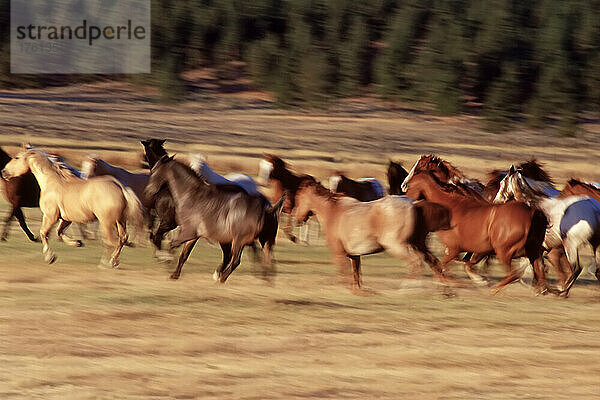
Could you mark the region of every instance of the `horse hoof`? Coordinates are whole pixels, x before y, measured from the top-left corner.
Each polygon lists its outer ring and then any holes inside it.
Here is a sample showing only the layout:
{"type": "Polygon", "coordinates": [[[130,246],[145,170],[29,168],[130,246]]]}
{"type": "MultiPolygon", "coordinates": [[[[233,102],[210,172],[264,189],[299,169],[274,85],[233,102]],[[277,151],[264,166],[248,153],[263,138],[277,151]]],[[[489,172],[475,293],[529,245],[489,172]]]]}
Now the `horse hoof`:
{"type": "Polygon", "coordinates": [[[175,274],[171,274],[170,277],[171,280],[177,280],[179,279],[179,275],[175,274]]]}
{"type": "Polygon", "coordinates": [[[76,240],[75,245],[75,247],[83,247],[84,245],[84,243],[80,240],[76,240]]]}
{"type": "Polygon", "coordinates": [[[293,243],[297,243],[297,238],[294,236],[290,236],[289,240],[290,238],[290,242],[291,240],[293,243]]]}
{"type": "Polygon", "coordinates": [[[214,281],[217,282],[218,282],[220,277],[218,272],[216,270],[212,275],[214,281]]]}
{"type": "Polygon", "coordinates": [[[124,245],[125,246],[130,248],[134,248],[136,247],[135,243],[127,241],[124,245]]]}
{"type": "Polygon", "coordinates": [[[55,262],[56,260],[56,256],[54,254],[50,254],[52,255],[45,256],[45,261],[49,264],[51,264],[55,262]]]}
{"type": "MultiPolygon", "coordinates": [[[[0,236],[0,241],[4,242],[8,240],[7,239],[8,235],[4,234],[5,235],[0,236]]],[[[34,241],[31,239],[30,237],[30,241],[34,241]]]]}

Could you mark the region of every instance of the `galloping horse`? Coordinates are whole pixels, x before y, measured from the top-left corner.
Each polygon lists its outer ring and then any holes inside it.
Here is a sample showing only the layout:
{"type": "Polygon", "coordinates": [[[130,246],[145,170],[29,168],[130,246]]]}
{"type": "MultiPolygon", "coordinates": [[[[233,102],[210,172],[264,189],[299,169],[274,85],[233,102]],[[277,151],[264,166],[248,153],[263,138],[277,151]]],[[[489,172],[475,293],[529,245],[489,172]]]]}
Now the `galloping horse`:
{"type": "Polygon", "coordinates": [[[507,285],[519,279],[523,271],[512,268],[512,258],[527,257],[533,266],[537,281],[537,292],[544,293],[550,289],[545,279],[542,245],[547,224],[547,220],[543,213],[532,208],[521,202],[512,202],[504,204],[492,204],[474,199],[470,196],[466,195],[454,186],[440,182],[432,172],[421,172],[413,175],[406,183],[408,189],[407,195],[414,199],[426,199],[440,204],[450,209],[452,229],[439,232],[438,237],[446,248],[446,253],[442,261],[443,268],[461,252],[473,252],[472,256],[465,266],[467,274],[476,282],[482,281],[481,277],[472,270],[473,266],[484,258],[495,253],[498,258],[507,268],[508,275],[491,290],[497,292],[507,285]]]}
{"type": "Polygon", "coordinates": [[[330,190],[335,193],[340,193],[358,200],[364,202],[376,200],[385,196],[385,190],[379,181],[374,178],[360,178],[357,180],[353,180],[338,172],[336,175],[331,176],[329,180],[330,190]]]}
{"type": "Polygon", "coordinates": [[[258,186],[254,180],[248,175],[237,173],[233,173],[222,176],[214,172],[210,167],[206,161],[206,158],[200,154],[194,154],[190,156],[190,167],[198,174],[206,179],[206,181],[212,184],[221,184],[225,185],[230,184],[239,186],[245,190],[248,194],[255,195],[262,195],[258,189],[258,186]]]}
{"type": "Polygon", "coordinates": [[[401,195],[405,194],[401,187],[402,183],[408,175],[408,173],[402,166],[399,162],[395,162],[390,160],[387,172],[388,184],[389,185],[388,194],[393,195],[401,195]]]}
{"type": "Polygon", "coordinates": [[[277,156],[269,154],[263,154],[263,158],[260,162],[259,167],[259,182],[264,185],[270,185],[272,190],[270,199],[273,203],[286,192],[286,197],[282,212],[290,216],[282,229],[291,241],[295,243],[297,239],[293,232],[293,228],[291,215],[295,208],[295,202],[296,194],[302,182],[306,180],[315,180],[309,175],[296,175],[289,170],[286,163],[282,159],[277,156]]]}
{"type": "Polygon", "coordinates": [[[564,247],[568,260],[573,269],[562,290],[561,294],[567,297],[572,286],[582,270],[579,258],[579,249],[585,245],[590,245],[594,253],[594,261],[596,268],[596,277],[600,282],[599,257],[596,249],[600,246],[600,202],[590,196],[572,196],[560,199],[547,197],[544,193],[530,186],[528,182],[519,171],[512,167],[500,184],[500,188],[494,202],[503,202],[513,198],[526,203],[543,211],[550,222],[550,226],[545,236],[544,246],[549,249],[564,247]]]}
{"type": "Polygon", "coordinates": [[[88,155],[82,164],[82,179],[88,179],[95,176],[103,176],[107,175],[115,178],[125,185],[131,188],[138,197],[144,206],[148,209],[150,205],[144,196],[144,190],[149,180],[149,174],[145,173],[132,173],[121,167],[114,166],[94,155],[88,155]]]}
{"type": "MultiPolygon", "coordinates": [[[[27,236],[29,240],[35,242],[40,240],[35,237],[26,224],[25,217],[21,208],[35,208],[39,207],[40,186],[31,171],[21,176],[8,180],[0,179],[5,198],[12,207],[10,212],[4,222],[3,230],[0,236],[0,240],[4,241],[7,239],[11,221],[13,217],[17,219],[21,228],[27,236]]],[[[6,166],[11,160],[10,156],[0,148],[0,170],[6,166]]]]}
{"type": "Polygon", "coordinates": [[[471,191],[473,195],[483,196],[484,187],[478,180],[474,179],[468,178],[457,168],[453,166],[450,162],[446,161],[435,155],[422,155],[415,163],[402,183],[401,188],[405,193],[407,190],[407,185],[414,175],[420,172],[429,171],[434,174],[439,181],[461,187],[463,191],[471,191]]]}
{"type": "Polygon", "coordinates": [[[410,199],[404,196],[387,196],[381,199],[369,202],[361,202],[352,198],[332,193],[316,181],[306,179],[300,186],[296,194],[296,217],[300,222],[305,220],[313,212],[325,227],[327,241],[342,275],[346,274],[349,258],[352,266],[355,287],[360,289],[362,284],[360,274],[360,256],[386,251],[399,258],[407,259],[413,263],[413,268],[423,260],[429,264],[438,279],[444,282],[448,280],[443,274],[438,261],[427,248],[425,241],[428,232],[437,230],[450,228],[448,210],[440,206],[426,202],[413,203],[410,199]]]}
{"type": "MultiPolygon", "coordinates": [[[[544,192],[549,197],[555,197],[560,193],[553,185],[553,181],[549,174],[543,169],[541,164],[534,158],[533,158],[514,167],[522,172],[520,173],[527,179],[530,186],[535,187],[539,190],[544,192]]],[[[488,201],[492,202],[496,196],[500,187],[501,182],[505,177],[507,173],[505,170],[500,170],[496,169],[489,172],[488,175],[488,180],[484,189],[484,196],[488,201]]]]}
{"type": "MultiPolygon", "coordinates": [[[[98,220],[103,229],[105,245],[113,250],[109,261],[102,260],[100,265],[115,268],[119,265],[119,256],[123,246],[127,240],[126,222],[131,221],[137,229],[143,227],[143,207],[135,194],[112,177],[97,177],[86,181],[75,176],[70,172],[53,164],[46,154],[36,149],[25,149],[4,167],[1,175],[6,179],[21,176],[29,172],[33,173],[40,186],[40,206],[43,216],[40,233],[45,259],[49,264],[57,259],[48,244],[48,232],[60,219],[60,224],[57,232],[59,237],[63,236],[63,232],[72,222],[85,223],[98,220]]],[[[80,241],[71,241],[70,245],[81,245],[80,241]]]]}
{"type": "Polygon", "coordinates": [[[568,181],[566,185],[557,197],[560,198],[565,198],[570,196],[579,195],[583,195],[588,196],[600,201],[600,187],[593,183],[584,182],[573,178],[568,181]]]}
{"type": "Polygon", "coordinates": [[[198,239],[202,237],[220,244],[223,251],[223,262],[213,275],[214,279],[223,283],[239,264],[243,248],[261,238],[268,215],[278,214],[283,204],[283,196],[274,207],[262,196],[251,196],[237,185],[213,185],[208,183],[189,167],[169,157],[164,156],[151,169],[150,181],[146,189],[146,195],[151,198],[167,185],[173,198],[176,210],[176,217],[181,229],[176,240],[170,246],[174,248],[184,244],[176,270],[171,274],[171,279],[178,279],[184,264],[198,239]]]}

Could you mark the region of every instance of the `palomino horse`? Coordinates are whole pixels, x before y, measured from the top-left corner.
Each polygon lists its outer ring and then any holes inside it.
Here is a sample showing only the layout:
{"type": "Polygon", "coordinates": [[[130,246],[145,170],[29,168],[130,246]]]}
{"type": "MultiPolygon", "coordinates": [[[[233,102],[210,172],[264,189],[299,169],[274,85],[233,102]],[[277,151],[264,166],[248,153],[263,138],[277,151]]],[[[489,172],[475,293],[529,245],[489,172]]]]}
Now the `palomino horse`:
{"type": "Polygon", "coordinates": [[[483,197],[484,186],[477,180],[468,178],[457,168],[453,166],[450,162],[446,161],[435,155],[422,155],[413,166],[404,180],[400,188],[405,192],[407,191],[407,185],[414,175],[420,172],[429,171],[434,174],[437,179],[442,182],[459,186],[462,186],[463,191],[472,191],[472,193],[483,197]]]}
{"type": "Polygon", "coordinates": [[[206,161],[206,158],[200,154],[194,154],[190,156],[190,166],[196,173],[204,178],[208,182],[212,184],[231,185],[237,185],[244,189],[248,194],[255,195],[262,195],[258,189],[258,186],[254,180],[249,176],[244,174],[236,173],[227,174],[226,176],[222,176],[214,172],[210,167],[206,161]]]}
{"type": "MultiPolygon", "coordinates": [[[[143,207],[135,194],[112,177],[97,177],[86,181],[76,177],[53,164],[42,151],[31,149],[25,149],[6,165],[2,171],[2,176],[6,179],[23,175],[30,171],[33,173],[41,188],[40,199],[40,206],[43,216],[40,233],[45,259],[48,263],[54,262],[56,257],[48,244],[48,232],[60,220],[58,231],[59,238],[72,222],[87,223],[97,219],[103,229],[105,246],[113,249],[109,262],[102,260],[101,265],[116,268],[119,263],[118,259],[123,246],[127,240],[126,222],[131,221],[137,229],[143,227],[143,207]]],[[[80,241],[73,241],[72,245],[81,245],[80,241]]]]}
{"type": "Polygon", "coordinates": [[[387,172],[388,186],[389,184],[388,194],[393,195],[403,195],[405,194],[401,187],[402,184],[408,175],[408,172],[402,167],[401,163],[392,161],[390,160],[387,172]]]}
{"type": "Polygon", "coordinates": [[[337,173],[329,178],[330,190],[335,193],[340,193],[358,200],[364,202],[376,200],[385,196],[385,190],[379,181],[374,178],[360,178],[357,180],[353,180],[340,173],[337,173]]]}
{"type": "MultiPolygon", "coordinates": [[[[516,167],[527,180],[530,186],[535,187],[539,190],[544,192],[549,197],[554,197],[558,196],[559,192],[553,185],[553,181],[549,174],[543,169],[541,164],[534,158],[520,164],[516,167]]],[[[501,182],[507,174],[505,170],[500,170],[496,169],[489,172],[488,175],[488,180],[484,189],[484,197],[492,203],[500,187],[501,182]]]]}
{"type": "Polygon", "coordinates": [[[305,180],[315,180],[309,175],[296,175],[289,170],[287,165],[282,159],[277,156],[269,154],[264,154],[259,166],[259,182],[263,185],[271,187],[271,192],[270,201],[275,201],[285,193],[286,197],[282,212],[288,215],[289,217],[282,229],[291,241],[295,243],[297,239],[293,232],[293,221],[292,214],[295,208],[295,201],[296,193],[301,183],[305,180]]]}
{"type": "MultiPolygon", "coordinates": [[[[39,207],[40,186],[31,171],[21,176],[8,180],[0,180],[5,198],[12,207],[10,212],[4,222],[2,234],[0,234],[0,240],[4,241],[7,239],[11,221],[13,217],[17,219],[21,228],[27,236],[30,241],[39,241],[30,230],[26,224],[25,217],[21,208],[35,208],[39,207]]],[[[10,156],[0,148],[0,169],[4,168],[11,160],[10,156]]]]}
{"type": "Polygon", "coordinates": [[[98,157],[94,155],[88,155],[82,164],[82,178],[87,179],[96,176],[103,176],[107,175],[115,178],[124,185],[130,187],[140,200],[144,206],[148,209],[150,205],[146,200],[144,196],[144,190],[149,180],[149,174],[145,173],[132,173],[120,167],[114,166],[98,157]]]}
{"type": "Polygon", "coordinates": [[[547,224],[547,220],[543,213],[532,208],[521,202],[512,202],[504,204],[492,204],[474,199],[464,194],[454,186],[439,181],[436,176],[429,172],[422,172],[413,175],[407,183],[408,188],[407,195],[414,199],[426,199],[440,204],[450,209],[452,229],[437,233],[439,238],[446,248],[446,253],[442,261],[443,268],[461,252],[473,252],[472,256],[465,266],[466,272],[475,282],[481,282],[482,278],[472,270],[473,266],[484,258],[495,253],[498,258],[508,269],[508,276],[493,288],[493,292],[497,292],[507,285],[519,279],[523,271],[512,267],[512,258],[527,257],[533,266],[537,281],[537,290],[542,293],[549,290],[545,277],[542,245],[547,224]]]}
{"type": "Polygon", "coordinates": [[[440,206],[426,202],[419,202],[425,204],[414,204],[409,198],[402,196],[387,196],[381,199],[369,202],[361,202],[352,198],[332,193],[315,180],[304,180],[296,194],[297,219],[302,222],[313,212],[325,228],[327,242],[333,254],[335,264],[339,266],[341,276],[346,275],[349,258],[352,266],[355,288],[361,289],[360,264],[360,256],[386,251],[397,257],[413,262],[413,268],[423,260],[428,263],[439,280],[444,282],[448,280],[443,274],[438,261],[426,247],[425,239],[429,231],[450,228],[448,210],[440,206]]]}
{"type": "Polygon", "coordinates": [[[214,279],[223,283],[239,264],[243,248],[261,238],[268,215],[278,214],[283,204],[283,196],[274,207],[263,197],[249,195],[237,185],[213,185],[208,183],[189,167],[169,157],[164,156],[154,165],[151,171],[150,181],[146,189],[146,195],[151,198],[158,193],[164,186],[168,186],[175,204],[177,221],[181,228],[177,238],[171,245],[172,249],[184,244],[176,270],[171,274],[171,279],[178,279],[183,266],[196,242],[201,238],[220,243],[223,253],[223,262],[213,275],[214,279]]]}
{"type": "Polygon", "coordinates": [[[559,199],[546,197],[544,193],[536,190],[528,184],[528,182],[519,171],[512,167],[500,184],[500,188],[494,202],[505,202],[512,198],[525,202],[543,211],[550,222],[550,226],[545,236],[544,246],[549,249],[564,247],[568,260],[573,269],[562,290],[563,296],[568,296],[570,289],[582,270],[579,258],[579,251],[582,246],[590,245],[594,253],[594,262],[596,269],[596,276],[600,282],[599,262],[597,249],[600,245],[600,202],[590,196],[572,196],[559,199]]]}

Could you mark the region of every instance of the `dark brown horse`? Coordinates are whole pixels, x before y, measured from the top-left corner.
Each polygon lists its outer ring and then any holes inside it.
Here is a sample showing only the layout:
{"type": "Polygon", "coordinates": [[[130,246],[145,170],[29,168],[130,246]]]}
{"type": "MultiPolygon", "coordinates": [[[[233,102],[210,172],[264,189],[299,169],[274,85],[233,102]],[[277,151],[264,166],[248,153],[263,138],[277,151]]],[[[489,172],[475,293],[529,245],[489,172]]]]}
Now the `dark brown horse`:
{"type": "MultiPolygon", "coordinates": [[[[264,185],[269,186],[271,190],[270,198],[271,202],[277,201],[285,192],[286,196],[283,207],[282,212],[291,215],[295,208],[296,193],[302,183],[307,180],[314,181],[313,177],[309,175],[297,175],[290,171],[286,163],[280,157],[270,154],[263,154],[263,158],[259,165],[259,182],[264,185]]],[[[288,218],[286,224],[282,228],[284,232],[292,242],[296,242],[297,238],[293,233],[292,218],[288,218]]]]}
{"type": "Polygon", "coordinates": [[[424,198],[442,205],[450,209],[452,229],[438,233],[438,236],[446,248],[446,253],[442,261],[443,268],[461,252],[472,252],[473,256],[465,266],[467,273],[476,280],[481,279],[471,268],[486,256],[495,254],[508,270],[508,276],[493,288],[494,293],[520,278],[522,270],[512,268],[512,258],[527,257],[533,267],[537,282],[537,290],[542,294],[550,289],[545,279],[543,256],[543,244],[547,224],[547,220],[543,213],[532,208],[521,202],[511,202],[503,204],[495,204],[483,203],[463,194],[453,186],[439,181],[436,176],[429,172],[424,172],[413,175],[407,183],[408,188],[407,195],[414,199],[424,198]]]}
{"type": "MultiPolygon", "coordinates": [[[[32,233],[26,224],[25,217],[21,208],[39,208],[40,187],[33,173],[29,172],[24,175],[8,180],[0,179],[2,190],[6,199],[11,206],[11,210],[4,222],[2,233],[0,235],[0,240],[4,242],[7,238],[12,218],[16,218],[21,228],[25,233],[30,241],[40,241],[32,233]]],[[[5,151],[0,148],[0,171],[12,159],[5,151]]]]}
{"type": "Polygon", "coordinates": [[[330,190],[335,193],[339,193],[353,198],[363,202],[366,202],[376,200],[385,196],[384,188],[378,180],[374,178],[361,178],[357,180],[351,179],[340,173],[336,173],[336,175],[331,176],[329,180],[330,190]]]}
{"type": "Polygon", "coordinates": [[[401,187],[402,184],[408,175],[408,172],[402,167],[401,163],[392,161],[390,160],[387,172],[387,176],[389,188],[388,189],[388,194],[393,195],[401,195],[405,194],[401,187]]]}
{"type": "Polygon", "coordinates": [[[176,269],[171,276],[172,279],[178,279],[184,264],[198,239],[203,238],[220,244],[223,251],[223,262],[212,276],[222,284],[239,264],[243,248],[260,239],[270,214],[277,215],[283,205],[284,195],[273,207],[264,196],[249,195],[241,187],[234,185],[215,185],[209,184],[188,166],[165,156],[158,161],[151,170],[150,181],[146,189],[146,195],[151,198],[164,187],[168,187],[175,205],[176,220],[180,227],[177,239],[170,245],[174,248],[184,244],[176,269]]]}
{"type": "MultiPolygon", "coordinates": [[[[551,185],[554,183],[551,177],[542,167],[541,163],[537,159],[533,158],[514,167],[519,170],[524,177],[540,182],[544,182],[551,185]]],[[[501,182],[507,174],[506,170],[495,169],[488,173],[488,180],[484,189],[484,196],[489,202],[493,201],[500,187],[501,182]]]]}

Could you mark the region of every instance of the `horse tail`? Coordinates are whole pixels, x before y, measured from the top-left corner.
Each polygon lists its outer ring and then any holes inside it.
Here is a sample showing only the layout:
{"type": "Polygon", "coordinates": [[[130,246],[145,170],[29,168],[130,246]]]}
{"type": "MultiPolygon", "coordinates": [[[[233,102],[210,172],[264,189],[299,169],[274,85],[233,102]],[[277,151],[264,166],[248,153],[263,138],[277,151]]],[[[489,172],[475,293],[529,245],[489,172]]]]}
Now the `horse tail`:
{"type": "Polygon", "coordinates": [[[126,206],[125,213],[128,226],[132,226],[134,230],[134,236],[137,236],[138,233],[144,232],[145,228],[144,215],[145,211],[143,206],[139,198],[131,188],[122,184],[119,182],[121,188],[126,202],[126,206]]]}
{"type": "Polygon", "coordinates": [[[533,257],[541,256],[542,248],[549,222],[545,214],[540,210],[534,210],[533,213],[529,230],[525,245],[525,248],[528,256],[535,256],[533,257]]]}

